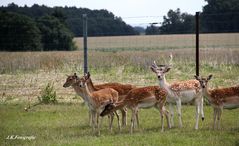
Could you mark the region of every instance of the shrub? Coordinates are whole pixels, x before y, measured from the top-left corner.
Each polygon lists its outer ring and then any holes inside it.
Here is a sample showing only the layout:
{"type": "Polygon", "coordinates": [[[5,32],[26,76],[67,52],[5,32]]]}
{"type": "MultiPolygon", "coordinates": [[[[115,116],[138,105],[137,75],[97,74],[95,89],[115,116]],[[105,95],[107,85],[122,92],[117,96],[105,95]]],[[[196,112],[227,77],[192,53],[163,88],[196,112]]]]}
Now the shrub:
{"type": "Polygon", "coordinates": [[[55,103],[57,102],[56,97],[56,92],[53,86],[53,85],[54,84],[48,83],[45,88],[41,91],[41,95],[39,96],[38,97],[39,101],[42,103],[47,104],[51,103],[55,103]]]}

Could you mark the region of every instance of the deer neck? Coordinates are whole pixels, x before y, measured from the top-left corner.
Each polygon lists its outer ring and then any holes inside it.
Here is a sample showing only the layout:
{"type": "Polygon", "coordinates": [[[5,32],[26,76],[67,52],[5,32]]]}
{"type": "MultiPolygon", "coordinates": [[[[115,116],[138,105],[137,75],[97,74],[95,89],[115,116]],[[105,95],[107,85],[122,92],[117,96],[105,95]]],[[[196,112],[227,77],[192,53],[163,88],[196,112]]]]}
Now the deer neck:
{"type": "Polygon", "coordinates": [[[171,88],[170,90],[170,85],[167,81],[165,76],[164,74],[163,79],[159,80],[159,83],[160,87],[164,88],[168,93],[169,94],[173,93],[172,92],[171,88]]]}
{"type": "Polygon", "coordinates": [[[76,93],[85,99],[85,93],[84,95],[83,91],[77,84],[73,84],[72,86],[76,93]]]}
{"type": "Polygon", "coordinates": [[[204,95],[207,99],[208,100],[211,102],[212,101],[211,97],[211,93],[209,87],[207,85],[207,87],[202,89],[202,91],[204,95]]]}
{"type": "Polygon", "coordinates": [[[87,85],[90,92],[97,91],[91,79],[89,78],[87,81],[87,85]]]}
{"type": "Polygon", "coordinates": [[[92,97],[94,97],[92,95],[92,91],[91,93],[88,87],[87,83],[85,83],[85,87],[82,89],[85,91],[83,91],[86,97],[86,99],[87,101],[90,106],[95,105],[94,101],[92,97]]]}

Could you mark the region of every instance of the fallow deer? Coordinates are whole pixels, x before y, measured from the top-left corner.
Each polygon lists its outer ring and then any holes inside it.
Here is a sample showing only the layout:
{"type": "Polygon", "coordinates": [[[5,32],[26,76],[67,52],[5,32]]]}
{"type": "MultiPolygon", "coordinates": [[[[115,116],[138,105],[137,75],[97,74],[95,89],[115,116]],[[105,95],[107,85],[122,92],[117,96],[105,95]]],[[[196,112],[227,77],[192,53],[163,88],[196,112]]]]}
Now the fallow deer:
{"type": "Polygon", "coordinates": [[[100,115],[100,116],[104,116],[113,112],[123,107],[126,107],[132,110],[131,124],[130,133],[132,133],[135,127],[135,121],[137,117],[136,116],[138,113],[139,108],[148,108],[153,107],[157,108],[160,112],[161,115],[162,131],[164,130],[164,124],[163,119],[164,115],[166,116],[168,127],[171,128],[169,121],[169,117],[168,112],[165,108],[164,106],[166,101],[167,92],[163,89],[158,86],[147,86],[149,87],[136,88],[131,90],[125,98],[124,100],[116,103],[111,103],[105,106],[105,108],[101,114],[100,115]]]}
{"type": "Polygon", "coordinates": [[[217,120],[217,126],[218,130],[220,127],[220,121],[223,108],[228,109],[230,109],[239,108],[239,86],[225,88],[213,89],[209,89],[208,85],[208,81],[212,78],[212,75],[210,75],[206,78],[200,77],[199,76],[195,76],[195,78],[199,81],[203,91],[203,94],[208,100],[211,104],[214,110],[213,123],[213,129],[215,129],[216,125],[216,118],[217,120]]]}
{"type": "MultiPolygon", "coordinates": [[[[119,96],[119,100],[123,99],[131,89],[136,88],[136,86],[128,84],[112,83],[108,83],[96,85],[94,85],[90,77],[87,81],[87,85],[88,85],[90,91],[95,91],[106,88],[112,88],[116,90],[118,92],[119,96]]],[[[79,81],[80,79],[74,72],[74,75],[68,76],[65,83],[64,83],[63,87],[67,87],[72,86],[77,94],[81,96],[85,102],[85,95],[84,95],[82,90],[77,83],[78,79],[79,81]]],[[[124,109],[121,110],[122,114],[122,125],[125,126],[127,125],[127,111],[124,109]]],[[[89,110],[89,117],[90,123],[89,121],[90,125],[92,121],[92,118],[89,110]]],[[[89,72],[87,75],[88,76],[90,76],[89,72]]],[[[83,77],[80,78],[84,78],[84,75],[83,77]]]]}
{"type": "MultiPolygon", "coordinates": [[[[82,97],[85,103],[86,99],[85,101],[86,98],[82,88],[79,87],[78,82],[80,78],[75,74],[77,73],[74,73],[74,75],[67,76],[67,78],[63,86],[64,88],[71,87],[69,86],[73,87],[73,88],[77,94],[78,95],[82,97]]],[[[92,122],[92,116],[90,110],[89,111],[89,123],[91,126],[92,122]]]]}
{"type": "MultiPolygon", "coordinates": [[[[112,83],[107,83],[98,85],[94,85],[91,79],[89,71],[86,75],[81,78],[87,78],[86,82],[87,82],[88,87],[91,92],[93,91],[97,91],[101,89],[107,88],[111,88],[117,91],[119,96],[119,101],[125,98],[125,97],[131,89],[136,88],[136,86],[128,84],[112,83]]],[[[120,110],[122,114],[122,120],[123,126],[126,126],[127,122],[127,109],[125,108],[124,108],[120,109],[120,110]]],[[[139,124],[138,119],[138,113],[137,116],[137,124],[139,124]]]]}
{"type": "Polygon", "coordinates": [[[171,69],[170,65],[163,65],[157,66],[155,62],[155,60],[151,67],[151,70],[157,75],[159,82],[160,87],[164,88],[168,93],[167,101],[169,104],[171,117],[170,120],[172,127],[174,124],[173,119],[174,115],[173,108],[172,104],[176,102],[178,115],[179,119],[179,125],[180,129],[182,127],[181,108],[181,103],[188,103],[194,101],[195,101],[196,109],[196,120],[195,129],[198,129],[199,114],[201,111],[202,119],[203,121],[204,119],[203,105],[202,90],[200,84],[197,80],[190,80],[177,82],[170,84],[166,81],[166,79],[165,74],[171,69]]]}
{"type": "MultiPolygon", "coordinates": [[[[86,78],[81,78],[78,83],[79,85],[82,89],[83,93],[85,96],[85,100],[88,105],[92,115],[93,129],[94,133],[95,131],[95,127],[97,127],[97,135],[100,135],[100,120],[99,122],[100,113],[103,109],[109,102],[113,102],[114,104],[117,100],[118,102],[118,92],[115,90],[111,88],[107,88],[101,89],[97,91],[92,91],[92,92],[89,90],[87,82],[88,78],[87,77],[89,76],[83,76],[86,78]]],[[[120,126],[119,117],[118,115],[115,111],[118,121],[118,125],[120,130],[120,126]]],[[[111,126],[109,127],[112,127],[113,115],[113,113],[111,113],[111,126]]],[[[109,128],[111,129],[113,128],[109,128]]]]}

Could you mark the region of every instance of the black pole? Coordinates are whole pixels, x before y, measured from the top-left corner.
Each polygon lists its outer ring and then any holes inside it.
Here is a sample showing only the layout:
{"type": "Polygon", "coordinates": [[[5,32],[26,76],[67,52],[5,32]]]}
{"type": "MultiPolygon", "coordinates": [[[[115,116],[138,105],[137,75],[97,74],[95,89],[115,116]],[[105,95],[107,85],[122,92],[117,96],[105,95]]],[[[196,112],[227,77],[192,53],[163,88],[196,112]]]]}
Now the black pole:
{"type": "Polygon", "coordinates": [[[196,75],[199,76],[199,12],[196,12],[195,20],[196,24],[195,22],[196,26],[196,75]]]}
{"type": "Polygon", "coordinates": [[[87,14],[83,14],[83,34],[84,40],[83,38],[84,50],[84,74],[88,72],[88,67],[87,52],[87,14]]]}

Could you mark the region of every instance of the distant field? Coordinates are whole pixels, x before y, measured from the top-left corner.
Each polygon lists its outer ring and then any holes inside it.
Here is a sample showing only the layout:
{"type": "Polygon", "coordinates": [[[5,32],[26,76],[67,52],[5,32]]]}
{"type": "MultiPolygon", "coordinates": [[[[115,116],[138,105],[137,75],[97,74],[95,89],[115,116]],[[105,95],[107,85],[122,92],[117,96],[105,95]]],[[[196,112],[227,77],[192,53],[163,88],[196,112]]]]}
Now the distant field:
{"type": "MultiPolygon", "coordinates": [[[[133,50],[137,49],[141,50],[146,49],[164,49],[187,48],[195,48],[195,34],[187,34],[183,35],[179,34],[180,35],[156,35],[130,36],[126,36],[104,37],[88,37],[88,48],[97,50],[104,49],[102,50],[114,49],[116,52],[115,48],[123,50],[133,50]]],[[[203,48],[238,48],[239,46],[239,33],[224,33],[222,34],[200,34],[200,47],[203,48]]],[[[79,49],[83,49],[83,38],[75,38],[76,45],[77,45],[79,49]]]]}
{"type": "MultiPolygon", "coordinates": [[[[102,137],[93,136],[87,120],[87,108],[81,104],[82,98],[76,95],[72,88],[63,88],[62,86],[66,79],[66,75],[70,75],[76,72],[79,76],[83,76],[83,59],[82,42],[81,38],[75,38],[77,44],[81,50],[69,52],[63,51],[41,52],[0,52],[0,118],[0,145],[180,145],[199,146],[203,145],[214,146],[223,146],[239,145],[239,128],[238,109],[229,111],[225,110],[222,119],[222,130],[211,131],[212,119],[212,109],[209,105],[205,107],[205,113],[206,121],[200,123],[200,127],[198,131],[193,130],[195,110],[193,106],[183,106],[183,118],[184,128],[180,129],[176,127],[170,130],[166,129],[164,133],[159,132],[160,123],[158,111],[152,109],[140,111],[140,122],[142,123],[133,135],[128,134],[129,126],[119,134],[115,128],[112,134],[108,132],[106,119],[102,126],[102,137]],[[53,105],[41,105],[37,106],[28,112],[23,111],[25,106],[36,102],[41,90],[45,87],[47,83],[53,83],[59,104],[53,105]],[[36,136],[36,139],[32,141],[16,140],[6,140],[7,135],[32,136],[36,136]]],[[[130,83],[139,86],[159,85],[156,75],[148,68],[155,59],[158,64],[167,64],[169,59],[169,53],[174,55],[172,68],[167,75],[168,82],[191,79],[195,74],[195,60],[194,35],[164,35],[160,36],[136,36],[114,37],[89,37],[89,52],[88,57],[89,69],[94,83],[113,82],[130,83]]],[[[213,88],[239,85],[239,34],[205,34],[201,35],[200,64],[200,74],[205,76],[213,73],[213,78],[209,85],[213,88]]]]}

